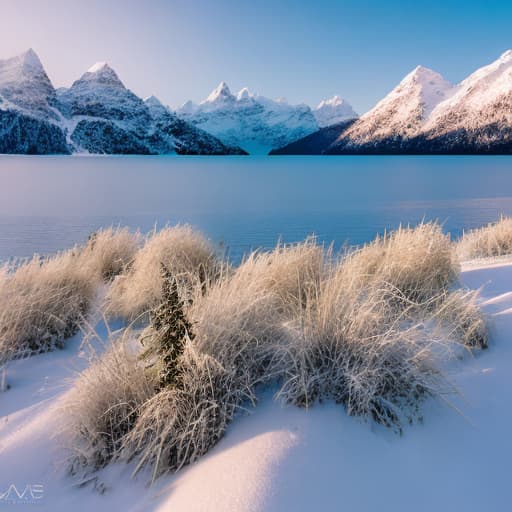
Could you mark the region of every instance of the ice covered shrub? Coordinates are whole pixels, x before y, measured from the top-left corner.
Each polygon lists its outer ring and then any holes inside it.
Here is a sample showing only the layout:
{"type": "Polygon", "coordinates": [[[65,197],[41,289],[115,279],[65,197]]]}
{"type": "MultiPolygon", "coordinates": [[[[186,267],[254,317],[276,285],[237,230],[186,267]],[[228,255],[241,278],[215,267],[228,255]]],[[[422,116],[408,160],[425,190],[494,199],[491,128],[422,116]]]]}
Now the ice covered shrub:
{"type": "Polygon", "coordinates": [[[62,413],[66,419],[63,435],[70,450],[70,471],[74,474],[86,473],[91,470],[99,469],[118,457],[124,437],[130,432],[136,422],[143,404],[156,394],[157,382],[152,373],[146,370],[138,355],[127,349],[129,338],[134,334],[126,329],[120,339],[110,339],[110,345],[104,353],[93,358],[91,365],[78,376],[72,389],[65,398],[62,408],[62,413]]]}
{"type": "Polygon", "coordinates": [[[199,352],[188,340],[180,360],[181,371],[178,382],[162,390],[143,405],[134,427],[124,438],[122,458],[129,461],[136,459],[135,473],[147,465],[153,469],[153,479],[163,473],[177,470],[185,465],[195,461],[215,445],[225,432],[227,426],[243,404],[255,403],[255,398],[248,374],[240,374],[224,367],[212,356],[199,352]]]}
{"type": "Polygon", "coordinates": [[[468,260],[478,258],[495,257],[512,254],[512,218],[508,217],[502,217],[498,222],[489,224],[483,227],[464,232],[457,244],[457,253],[461,260],[468,260]]]}
{"type": "Polygon", "coordinates": [[[98,282],[88,274],[87,270],[78,264],[78,250],[70,250],[51,257],[34,256],[30,261],[4,265],[0,274],[0,361],[15,357],[21,357],[61,347],[65,339],[76,333],[82,319],[95,295],[98,282]]]}
{"type": "Polygon", "coordinates": [[[85,266],[91,275],[98,275],[105,281],[109,281],[124,271],[131,264],[138,249],[141,236],[139,232],[131,232],[128,228],[112,227],[108,227],[97,231],[91,234],[88,241],[80,251],[79,258],[79,264],[85,266]]]}
{"type": "Polygon", "coordinates": [[[190,294],[192,288],[199,283],[203,284],[209,282],[215,278],[219,264],[213,246],[199,233],[186,225],[165,228],[148,236],[143,246],[136,254],[132,264],[128,271],[116,277],[106,299],[106,309],[108,314],[132,320],[159,304],[162,297],[162,279],[160,271],[161,265],[168,269],[177,280],[180,288],[184,294],[190,294]]]}
{"type": "Polygon", "coordinates": [[[443,233],[440,225],[434,222],[420,224],[414,228],[401,226],[396,230],[377,237],[374,241],[347,255],[344,262],[343,270],[353,284],[359,283],[370,286],[379,286],[378,282],[386,283],[394,287],[402,294],[406,301],[424,302],[444,291],[456,280],[459,270],[449,236],[443,233]]]}

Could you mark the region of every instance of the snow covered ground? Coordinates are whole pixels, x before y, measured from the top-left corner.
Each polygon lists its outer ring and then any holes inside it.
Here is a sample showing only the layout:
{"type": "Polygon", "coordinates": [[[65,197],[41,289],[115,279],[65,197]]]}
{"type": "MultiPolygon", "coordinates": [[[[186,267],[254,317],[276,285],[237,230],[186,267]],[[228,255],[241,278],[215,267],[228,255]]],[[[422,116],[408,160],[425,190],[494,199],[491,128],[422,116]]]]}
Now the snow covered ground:
{"type": "MultiPolygon", "coordinates": [[[[424,405],[424,423],[408,427],[401,437],[381,427],[347,416],[342,407],[331,404],[315,406],[308,411],[278,405],[267,393],[252,414],[235,420],[224,439],[204,458],[173,476],[162,478],[150,489],[147,473],[130,480],[131,467],[114,465],[99,473],[97,481],[80,488],[66,473],[58,425],[65,419],[59,409],[61,399],[72,384],[72,376],[87,364],[79,336],[68,343],[66,349],[11,364],[7,373],[11,389],[0,395],[0,509],[27,510],[70,511],[102,510],[143,511],[299,511],[303,510],[392,511],[510,511],[510,461],[512,457],[510,426],[512,413],[512,261],[474,261],[463,266],[462,283],[473,289],[481,289],[482,306],[489,315],[491,344],[488,350],[451,362],[446,369],[459,391],[459,396],[447,396],[445,403],[431,402],[424,405]],[[27,505],[11,504],[2,496],[13,484],[20,494],[29,486],[25,497],[34,496],[27,505]]],[[[17,498],[12,487],[9,498],[17,498]]]]}

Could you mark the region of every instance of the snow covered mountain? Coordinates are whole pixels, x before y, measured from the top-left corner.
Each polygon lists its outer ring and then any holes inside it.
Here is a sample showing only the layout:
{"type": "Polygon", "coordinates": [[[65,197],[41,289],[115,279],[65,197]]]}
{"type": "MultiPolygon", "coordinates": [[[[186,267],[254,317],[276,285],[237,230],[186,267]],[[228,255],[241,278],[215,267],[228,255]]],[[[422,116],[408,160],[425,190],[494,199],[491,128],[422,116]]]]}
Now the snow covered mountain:
{"type": "Polygon", "coordinates": [[[78,80],[69,89],[59,90],[57,95],[60,108],[66,118],[71,143],[79,150],[84,150],[94,153],[122,153],[155,154],[177,153],[182,154],[243,154],[243,150],[222,143],[211,135],[181,120],[154,97],[144,101],[126,88],[112,68],[105,63],[101,62],[94,65],[78,80]]]}
{"type": "Polygon", "coordinates": [[[146,117],[149,121],[149,114],[142,101],[124,86],[114,70],[106,62],[99,62],[94,65],[67,89],[61,89],[57,91],[62,111],[69,116],[81,115],[95,117],[103,117],[121,121],[127,121],[142,117],[146,117]]]}
{"type": "Polygon", "coordinates": [[[339,96],[337,95],[329,99],[321,101],[317,107],[313,110],[313,114],[320,128],[326,127],[338,124],[358,117],[358,114],[355,112],[350,104],[339,96]]]}
{"type": "Polygon", "coordinates": [[[180,119],[163,105],[156,106],[156,97],[146,103],[123,85],[115,71],[103,61],[94,65],[68,89],[63,88],[55,91],[39,59],[32,49],[20,56],[0,62],[0,153],[60,153],[81,152],[115,154],[157,154],[168,153],[191,154],[245,154],[240,148],[224,144],[213,136],[180,119]]]}
{"type": "Polygon", "coordinates": [[[147,135],[147,127],[153,123],[148,109],[142,100],[124,86],[113,69],[105,63],[98,63],[93,66],[67,89],[58,89],[57,94],[60,109],[65,118],[64,122],[66,126],[70,145],[74,146],[75,150],[93,153],[138,153],[147,154],[151,152],[145,143],[147,135]]]}
{"type": "Polygon", "coordinates": [[[451,84],[440,75],[432,70],[419,66],[410,73],[383,99],[373,108],[354,122],[330,127],[273,152],[278,154],[387,154],[512,153],[512,50],[508,50],[493,63],[479,69],[457,85],[451,84]],[[339,135],[330,143],[337,130],[339,135]]]}
{"type": "Polygon", "coordinates": [[[151,132],[148,137],[148,142],[153,151],[157,153],[167,153],[172,150],[179,154],[200,155],[219,155],[246,154],[246,152],[237,146],[226,145],[214,136],[186,121],[178,117],[174,112],[164,105],[153,95],[143,101],[148,109],[152,119],[153,127],[151,132]]]}
{"type": "Polygon", "coordinates": [[[55,90],[36,53],[31,49],[19,56],[0,61],[0,153],[69,153],[73,152],[159,154],[166,153],[193,154],[228,154],[265,153],[285,154],[289,152],[341,154],[357,153],[512,153],[512,49],[506,52],[494,62],[478,70],[457,85],[452,85],[436,72],[420,66],[407,75],[390,93],[368,112],[359,118],[350,105],[338,96],[323,101],[313,110],[306,105],[291,105],[283,99],[273,100],[253,93],[245,87],[234,95],[224,81],[199,105],[189,101],[175,113],[152,96],[144,101],[126,88],[113,69],[103,62],[94,65],[67,89],[55,90]]]}
{"type": "Polygon", "coordinates": [[[493,63],[479,69],[457,85],[451,85],[434,72],[419,67],[405,79],[398,87],[350,128],[343,132],[337,140],[326,152],[331,153],[369,152],[412,153],[512,153],[512,50],[508,50],[493,63]]]}
{"type": "Polygon", "coordinates": [[[176,111],[179,116],[221,139],[224,143],[241,147],[250,153],[268,153],[271,149],[281,147],[293,141],[318,130],[319,126],[310,108],[306,105],[291,105],[284,100],[273,100],[253,93],[246,88],[242,89],[234,96],[225,82],[221,82],[206,99],[196,105],[189,101],[176,111]]]}
{"type": "Polygon", "coordinates": [[[423,128],[424,137],[439,151],[466,152],[468,147],[474,148],[480,152],[512,152],[512,50],[508,50],[490,65],[480,68],[454,88],[451,95],[444,101],[436,105],[423,128]]]}
{"type": "Polygon", "coordinates": [[[21,55],[5,60],[0,60],[0,95],[5,107],[12,106],[27,113],[45,118],[57,118],[54,108],[56,100],[55,91],[37,55],[34,50],[30,49],[21,55]]]}
{"type": "Polygon", "coordinates": [[[0,60],[0,153],[68,153],[69,151],[63,131],[55,123],[59,116],[58,112],[55,108],[56,100],[55,91],[37,55],[32,49],[16,57],[5,60],[0,60]]]}
{"type": "Polygon", "coordinates": [[[439,74],[425,67],[418,66],[410,73],[383,99],[372,109],[361,117],[340,136],[333,146],[336,151],[375,152],[398,152],[404,149],[410,139],[419,133],[435,106],[451,95],[454,87],[439,74]]]}

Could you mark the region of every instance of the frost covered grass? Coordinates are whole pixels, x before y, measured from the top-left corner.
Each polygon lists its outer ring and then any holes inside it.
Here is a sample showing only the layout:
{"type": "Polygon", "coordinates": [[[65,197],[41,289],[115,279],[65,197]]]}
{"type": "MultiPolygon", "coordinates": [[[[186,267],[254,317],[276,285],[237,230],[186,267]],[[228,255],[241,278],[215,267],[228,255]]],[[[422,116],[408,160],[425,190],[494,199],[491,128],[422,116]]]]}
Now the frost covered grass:
{"type": "Polygon", "coordinates": [[[414,228],[402,227],[358,249],[350,251],[337,261],[330,260],[325,276],[299,315],[287,324],[292,333],[282,361],[283,383],[277,395],[285,401],[307,407],[316,401],[331,399],[346,406],[347,413],[371,419],[400,431],[404,423],[419,417],[419,404],[424,398],[442,393],[446,385],[436,362],[439,345],[455,341],[475,347],[487,345],[481,329],[484,324],[473,301],[465,294],[449,291],[456,280],[459,269],[450,240],[437,223],[424,223],[414,228]],[[443,323],[451,326],[450,338],[445,337],[441,329],[443,323]]]}
{"type": "Polygon", "coordinates": [[[214,279],[219,270],[219,263],[212,245],[199,233],[188,226],[165,227],[166,228],[148,235],[142,248],[137,252],[129,269],[115,279],[106,299],[106,309],[109,315],[126,319],[132,320],[146,313],[160,301],[162,292],[161,266],[165,267],[179,280],[181,290],[190,291],[198,282],[204,286],[214,279]]]}
{"type": "Polygon", "coordinates": [[[187,226],[167,227],[144,238],[123,228],[109,228],[93,234],[85,245],[48,258],[40,258],[0,268],[0,364],[9,359],[61,347],[65,339],[76,332],[100,289],[106,290],[105,313],[132,321],[120,334],[111,334],[105,354],[95,357],[88,369],[79,375],[63,409],[68,419],[65,434],[71,449],[70,471],[85,474],[114,461],[133,461],[136,472],[149,465],[154,478],[167,471],[177,470],[206,453],[221,437],[238,412],[254,405],[261,386],[274,386],[278,400],[307,408],[328,399],[343,405],[348,414],[377,422],[400,432],[405,424],[421,419],[421,401],[451,391],[441,370],[443,360],[462,347],[469,350],[488,346],[486,324],[478,306],[476,294],[455,288],[459,267],[453,244],[437,223],[423,223],[416,227],[401,227],[360,248],[336,254],[311,238],[294,245],[279,244],[273,251],[253,251],[236,268],[219,259],[207,239],[187,226]]]}
{"type": "Polygon", "coordinates": [[[110,345],[102,355],[93,355],[91,365],[79,375],[62,408],[62,413],[69,419],[65,423],[65,428],[62,434],[68,439],[73,455],[70,470],[73,474],[82,474],[86,468],[99,469],[119,456],[124,438],[133,428],[143,405],[156,394],[156,380],[151,372],[147,372],[136,354],[128,350],[129,340],[133,335],[132,330],[126,329],[121,336],[111,335],[110,345]]]}
{"type": "Polygon", "coordinates": [[[489,257],[495,257],[512,254],[512,218],[508,217],[502,217],[498,222],[489,224],[486,226],[465,232],[457,244],[457,252],[461,260],[466,260],[489,257]]]}
{"type": "MultiPolygon", "coordinates": [[[[284,334],[283,324],[287,317],[283,304],[283,296],[268,286],[269,282],[264,279],[266,272],[262,275],[256,270],[263,270],[256,262],[260,256],[250,258],[232,273],[219,280],[205,296],[197,296],[190,309],[189,315],[193,322],[195,336],[194,343],[201,352],[216,358],[227,369],[236,373],[248,373],[253,386],[268,378],[271,361],[275,354],[275,347],[282,343],[284,334]]],[[[294,296],[285,296],[291,298],[292,304],[296,303],[294,296]]]]}
{"type": "Polygon", "coordinates": [[[304,306],[310,296],[315,293],[323,277],[332,254],[331,247],[325,251],[323,247],[317,244],[315,238],[311,237],[300,243],[287,245],[279,243],[273,251],[267,252],[253,252],[247,257],[237,271],[235,278],[253,286],[260,287],[262,291],[276,295],[280,303],[279,308],[288,314],[296,313],[304,306]]]}
{"type": "Polygon", "coordinates": [[[333,400],[343,405],[349,414],[372,420],[401,432],[404,424],[421,419],[421,401],[452,391],[441,371],[442,359],[462,346],[468,350],[487,347],[487,331],[474,294],[454,289],[458,271],[453,245],[437,223],[427,223],[414,228],[400,228],[355,251],[336,256],[310,239],[292,246],[280,245],[273,251],[252,253],[236,268],[219,265],[207,243],[188,228],[174,228],[148,239],[129,269],[113,281],[108,306],[129,319],[151,306],[158,314],[149,315],[150,323],[138,340],[176,340],[167,359],[164,349],[153,351],[155,361],[127,356],[131,371],[119,370],[120,362],[109,353],[87,374],[79,378],[74,407],[70,407],[75,445],[86,448],[87,455],[73,455],[71,465],[94,469],[113,459],[134,462],[136,472],[149,465],[154,476],[179,469],[207,452],[222,436],[237,412],[255,404],[258,387],[271,385],[277,389],[277,399],[306,408],[321,400],[333,400]],[[155,385],[153,368],[170,363],[173,367],[165,384],[155,385]],[[127,379],[133,379],[135,388],[152,389],[137,396],[143,400],[126,400],[127,379]],[[166,295],[162,275],[170,275],[181,297],[170,300],[176,291],[166,295]],[[171,325],[174,310],[182,328],[171,325]],[[165,300],[174,301],[166,313],[165,300]],[[102,395],[103,388],[109,387],[106,401],[102,395]],[[181,240],[183,244],[171,245],[170,240],[181,240]],[[98,442],[107,431],[107,441],[98,442]],[[167,328],[161,319],[170,318],[167,328]],[[88,404],[82,411],[81,402],[88,404]]]}
{"type": "Polygon", "coordinates": [[[476,294],[461,291],[441,292],[424,302],[413,302],[406,298],[400,290],[386,282],[374,282],[371,287],[361,287],[359,283],[348,283],[344,262],[322,284],[314,302],[303,310],[302,315],[287,324],[291,332],[289,344],[282,347],[284,355],[276,359],[281,364],[282,380],[277,396],[287,403],[308,407],[318,401],[331,400],[344,405],[348,414],[372,420],[402,433],[403,425],[422,418],[420,404],[428,397],[437,397],[451,390],[441,370],[442,358],[460,352],[461,347],[467,350],[488,347],[487,331],[483,316],[476,304],[476,294]]]}
{"type": "MultiPolygon", "coordinates": [[[[378,283],[386,283],[396,288],[406,301],[423,303],[443,292],[455,282],[460,269],[449,236],[443,233],[440,225],[434,222],[420,224],[414,228],[401,226],[395,231],[390,232],[346,256],[341,270],[345,278],[344,286],[378,286],[378,283]]],[[[337,279],[342,279],[341,274],[337,279]]]]}
{"type": "Polygon", "coordinates": [[[178,470],[185,465],[195,461],[213,447],[224,434],[228,425],[240,409],[257,401],[248,375],[223,366],[217,359],[199,351],[191,343],[187,343],[180,362],[183,371],[179,383],[162,390],[144,405],[134,427],[124,439],[122,459],[127,461],[136,460],[135,473],[147,466],[151,467],[153,479],[166,472],[178,470]]]}
{"type": "MultiPolygon", "coordinates": [[[[420,401],[427,396],[434,396],[443,388],[442,377],[437,370],[430,346],[437,342],[433,332],[425,329],[423,324],[415,321],[407,309],[398,314],[394,305],[395,300],[402,298],[395,288],[384,284],[368,289],[360,288],[348,289],[339,287],[338,272],[322,285],[317,302],[306,309],[303,316],[289,326],[295,333],[286,349],[283,368],[283,382],[277,395],[285,401],[299,406],[308,407],[317,401],[332,400],[345,406],[348,414],[368,418],[385,425],[400,430],[404,421],[411,421],[416,417],[420,401]]],[[[341,284],[346,280],[341,276],[341,284]]]]}
{"type": "Polygon", "coordinates": [[[77,332],[80,324],[103,281],[109,281],[116,275],[128,268],[138,248],[140,235],[125,228],[106,228],[93,233],[87,243],[51,257],[34,256],[31,260],[4,264],[0,269],[0,365],[13,358],[18,358],[62,347],[65,340],[77,332]]]}
{"type": "Polygon", "coordinates": [[[81,321],[95,295],[96,283],[91,277],[86,269],[79,265],[79,254],[73,250],[47,258],[35,257],[29,261],[16,264],[5,264],[0,273],[0,365],[10,359],[23,357],[63,346],[64,340],[77,332],[81,321]]]}
{"type": "Polygon", "coordinates": [[[84,247],[80,249],[80,263],[89,272],[91,276],[100,276],[103,280],[107,282],[128,269],[132,262],[139,248],[142,237],[139,232],[132,232],[127,228],[115,227],[110,227],[93,232],[84,247]]]}

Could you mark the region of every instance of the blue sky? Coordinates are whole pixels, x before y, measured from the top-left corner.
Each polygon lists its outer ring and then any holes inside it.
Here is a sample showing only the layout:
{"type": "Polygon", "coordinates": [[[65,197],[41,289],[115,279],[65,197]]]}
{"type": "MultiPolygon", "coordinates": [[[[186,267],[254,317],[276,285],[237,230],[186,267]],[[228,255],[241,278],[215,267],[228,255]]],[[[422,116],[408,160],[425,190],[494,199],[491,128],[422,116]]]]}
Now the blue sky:
{"type": "Polygon", "coordinates": [[[512,45],[512,1],[475,1],[467,0],[419,1],[377,0],[317,1],[146,0],[0,0],[1,29],[0,58],[12,56],[32,46],[40,56],[55,86],[69,85],[96,61],[108,60],[128,87],[141,96],[154,94],[174,107],[188,99],[201,100],[223,79],[235,90],[244,86],[270,97],[285,97],[293,103],[304,102],[314,105],[324,98],[339,94],[348,99],[359,112],[364,112],[391,89],[407,73],[418,64],[433,68],[452,81],[458,81],[475,69],[495,59],[512,45]]]}

